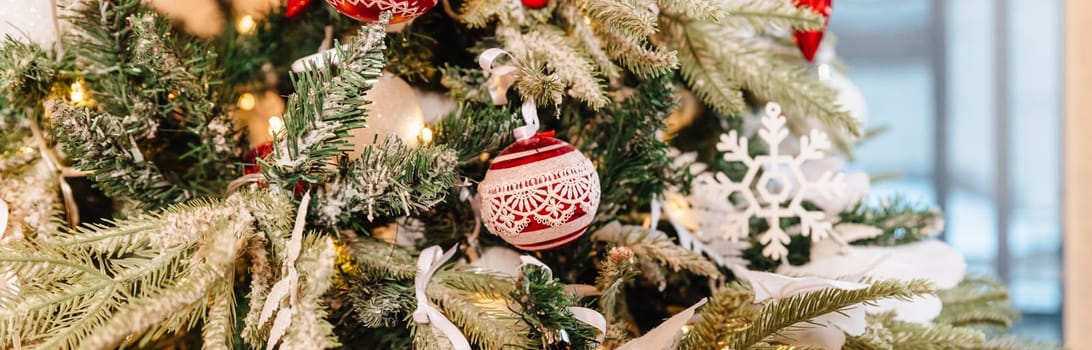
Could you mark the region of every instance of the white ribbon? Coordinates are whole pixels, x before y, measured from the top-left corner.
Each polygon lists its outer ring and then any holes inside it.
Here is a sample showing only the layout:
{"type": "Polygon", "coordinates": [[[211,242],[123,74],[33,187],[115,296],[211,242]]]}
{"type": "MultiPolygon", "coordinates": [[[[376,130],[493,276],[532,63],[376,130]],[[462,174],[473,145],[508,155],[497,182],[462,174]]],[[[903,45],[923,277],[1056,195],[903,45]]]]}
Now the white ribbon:
{"type": "MultiPolygon", "coordinates": [[[[518,67],[509,64],[493,67],[502,54],[512,57],[508,52],[498,48],[489,48],[479,55],[478,62],[488,79],[487,84],[489,93],[494,105],[505,105],[509,102],[506,97],[507,91],[518,79],[518,67]]],[[[526,125],[515,129],[513,133],[517,141],[529,139],[539,130],[539,118],[537,112],[537,106],[533,100],[526,100],[521,107],[521,113],[526,125]]]]}
{"type": "Polygon", "coordinates": [[[491,48],[484,51],[478,58],[478,62],[488,79],[487,83],[490,96],[495,105],[506,105],[508,102],[506,95],[508,90],[518,79],[518,69],[515,65],[507,64],[496,67],[494,65],[501,55],[507,55],[515,60],[508,52],[498,48],[491,48]]]}
{"type": "Polygon", "coordinates": [[[439,246],[432,246],[421,252],[417,264],[417,274],[415,278],[415,294],[417,301],[417,307],[413,314],[414,321],[423,324],[429,324],[449,339],[454,349],[459,350],[471,350],[469,342],[454,324],[449,320],[431,303],[426,294],[427,287],[432,277],[441,266],[454,255],[457,250],[457,246],[444,253],[439,246]]]}
{"type": "MultiPolygon", "coordinates": [[[[605,339],[607,322],[604,316],[595,310],[582,307],[569,307],[568,310],[572,313],[574,318],[580,321],[592,326],[598,330],[597,342],[602,343],[605,339]]],[[[520,257],[521,263],[521,267],[529,264],[541,267],[552,275],[552,270],[546,265],[539,260],[530,256],[524,255],[520,257]]]]}
{"type": "Polygon", "coordinates": [[[674,342],[676,336],[680,331],[693,317],[697,308],[705,304],[708,298],[703,298],[691,307],[673,316],[655,328],[638,338],[632,340],[621,346],[616,350],[638,350],[669,349],[674,342]]]}
{"type": "Polygon", "coordinates": [[[295,266],[302,248],[303,233],[306,221],[306,216],[310,198],[310,191],[304,193],[301,199],[290,238],[285,248],[282,269],[282,279],[275,283],[267,296],[259,317],[259,325],[263,325],[276,313],[273,325],[270,331],[266,349],[271,350],[276,346],[280,339],[291,325],[291,318],[294,311],[292,307],[297,301],[297,297],[299,274],[295,266]],[[289,307],[282,308],[281,304],[287,296],[289,300],[289,307]]]}

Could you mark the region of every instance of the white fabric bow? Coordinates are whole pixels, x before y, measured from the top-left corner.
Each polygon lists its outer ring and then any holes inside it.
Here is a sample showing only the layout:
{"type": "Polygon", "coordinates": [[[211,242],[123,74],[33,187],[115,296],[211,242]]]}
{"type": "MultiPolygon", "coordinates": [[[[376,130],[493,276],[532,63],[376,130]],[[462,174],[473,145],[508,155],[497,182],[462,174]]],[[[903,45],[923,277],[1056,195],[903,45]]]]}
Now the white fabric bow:
{"type": "MultiPolygon", "coordinates": [[[[508,90],[518,79],[518,67],[508,64],[493,67],[500,56],[505,55],[512,57],[508,52],[498,48],[491,48],[484,51],[478,58],[478,62],[488,79],[487,83],[489,93],[494,105],[506,105],[508,101],[506,95],[508,90]]],[[[537,112],[537,106],[533,100],[526,100],[521,107],[522,115],[526,125],[515,129],[513,132],[518,142],[532,137],[537,131],[539,126],[539,120],[537,112]]]]}
{"type": "Polygon", "coordinates": [[[682,329],[693,317],[697,308],[705,304],[708,298],[703,298],[691,307],[673,316],[655,328],[638,338],[632,340],[621,346],[617,350],[669,349],[672,346],[677,335],[682,329]]]}
{"type": "MultiPolygon", "coordinates": [[[[599,330],[599,334],[597,338],[597,342],[602,343],[605,339],[607,322],[604,316],[598,312],[592,309],[581,307],[569,307],[568,310],[573,314],[574,318],[578,320],[594,327],[599,330]]],[[[524,255],[520,257],[521,263],[521,268],[526,265],[535,265],[541,267],[552,274],[552,270],[546,265],[539,260],[530,256],[524,255]]]]}
{"type": "Polygon", "coordinates": [[[431,324],[434,329],[438,330],[449,339],[454,349],[459,350],[471,350],[469,342],[454,324],[449,320],[431,303],[426,294],[427,287],[432,277],[441,266],[454,255],[457,250],[457,245],[444,253],[439,246],[432,246],[421,252],[417,264],[417,274],[415,278],[415,294],[417,301],[417,307],[413,314],[414,321],[423,324],[431,324]]]}

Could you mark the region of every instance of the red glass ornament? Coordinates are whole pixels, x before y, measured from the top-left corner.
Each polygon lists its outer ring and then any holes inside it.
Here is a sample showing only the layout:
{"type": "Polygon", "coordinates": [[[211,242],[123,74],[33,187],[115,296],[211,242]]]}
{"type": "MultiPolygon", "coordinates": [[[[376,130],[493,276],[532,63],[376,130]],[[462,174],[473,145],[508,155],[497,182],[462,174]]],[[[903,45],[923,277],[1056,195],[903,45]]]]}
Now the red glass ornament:
{"type": "Polygon", "coordinates": [[[819,47],[830,19],[829,18],[832,12],[832,0],[796,0],[795,5],[799,8],[806,7],[823,16],[824,20],[822,29],[815,31],[800,31],[794,30],[793,35],[795,42],[805,58],[810,62],[814,62],[814,57],[819,47]]]}
{"type": "MultiPolygon", "coordinates": [[[[268,141],[253,148],[246,154],[245,159],[246,165],[244,168],[244,174],[248,175],[262,172],[261,171],[261,166],[257,164],[257,160],[265,157],[273,152],[273,141],[268,141]]],[[[303,182],[296,182],[294,192],[297,196],[302,195],[303,191],[306,189],[303,182]]],[[[267,183],[258,181],[257,183],[260,188],[267,188],[267,183]]]]}
{"type": "Polygon", "coordinates": [[[261,167],[257,164],[257,160],[265,157],[273,152],[273,141],[268,141],[253,148],[246,154],[245,159],[246,165],[244,168],[244,174],[253,174],[261,172],[261,167]]]}
{"type": "Polygon", "coordinates": [[[600,200],[600,185],[598,175],[591,161],[571,145],[553,137],[552,132],[538,134],[510,145],[495,158],[478,188],[481,204],[482,220],[489,231],[517,247],[526,250],[546,250],[566,244],[580,237],[587,229],[594,217],[600,200]]]}
{"type": "Polygon", "coordinates": [[[522,4],[526,7],[533,9],[539,9],[544,7],[548,4],[549,0],[521,0],[522,4]]]}
{"type": "Polygon", "coordinates": [[[312,0],[288,0],[286,5],[285,12],[285,16],[290,19],[297,17],[305,9],[314,1],[312,0]]]}
{"type": "Polygon", "coordinates": [[[374,22],[378,20],[382,12],[389,11],[393,14],[390,20],[391,24],[407,21],[422,15],[437,5],[439,0],[327,0],[325,1],[341,13],[360,21],[370,22],[374,22]]]}

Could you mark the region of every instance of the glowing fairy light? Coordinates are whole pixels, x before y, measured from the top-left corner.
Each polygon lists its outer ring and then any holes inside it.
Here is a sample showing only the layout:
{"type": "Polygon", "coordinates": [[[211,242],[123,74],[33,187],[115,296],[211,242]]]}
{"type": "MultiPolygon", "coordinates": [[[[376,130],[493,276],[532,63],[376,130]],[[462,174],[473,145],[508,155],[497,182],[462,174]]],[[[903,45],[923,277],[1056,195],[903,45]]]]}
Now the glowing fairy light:
{"type": "Polygon", "coordinates": [[[421,130],[420,135],[422,142],[427,144],[431,142],[433,138],[433,131],[429,128],[424,126],[421,130]]]}
{"type": "Polygon", "coordinates": [[[253,33],[256,28],[256,22],[253,17],[249,15],[245,15],[239,19],[236,25],[237,31],[242,34],[249,34],[253,33]]]}
{"type": "Polygon", "coordinates": [[[237,104],[238,108],[244,111],[249,111],[254,109],[256,105],[256,98],[253,94],[249,93],[244,93],[238,97],[237,104]]]}
{"type": "Polygon", "coordinates": [[[74,102],[78,104],[84,102],[86,95],[83,80],[79,80],[72,83],[70,87],[70,99],[74,102]]]}
{"type": "Polygon", "coordinates": [[[271,136],[275,136],[279,133],[284,130],[284,121],[280,117],[274,116],[269,119],[269,132],[271,136]]]}

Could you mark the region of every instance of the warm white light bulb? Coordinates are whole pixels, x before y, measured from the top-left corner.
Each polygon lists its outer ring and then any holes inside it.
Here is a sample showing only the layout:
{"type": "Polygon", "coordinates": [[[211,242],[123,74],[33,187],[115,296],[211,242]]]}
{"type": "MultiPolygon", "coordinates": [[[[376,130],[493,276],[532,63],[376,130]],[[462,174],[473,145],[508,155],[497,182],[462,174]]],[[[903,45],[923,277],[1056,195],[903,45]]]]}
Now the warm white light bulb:
{"type": "Polygon", "coordinates": [[[274,116],[269,119],[269,132],[271,136],[275,136],[283,130],[284,130],[284,122],[280,117],[274,116]]]}
{"type": "Polygon", "coordinates": [[[433,132],[430,128],[426,127],[421,128],[420,136],[422,141],[427,144],[431,142],[433,138],[433,132]]]}
{"type": "Polygon", "coordinates": [[[71,84],[71,88],[70,97],[71,100],[76,103],[80,103],[84,101],[85,95],[84,87],[82,81],[76,81],[71,84]]]}
{"type": "Polygon", "coordinates": [[[253,17],[249,15],[244,15],[246,16],[241,17],[237,23],[237,31],[242,34],[250,34],[254,31],[256,27],[256,23],[253,17]]]}
{"type": "Polygon", "coordinates": [[[253,94],[249,93],[244,93],[239,96],[237,103],[238,108],[245,111],[249,111],[254,109],[256,105],[256,98],[253,94]]]}

